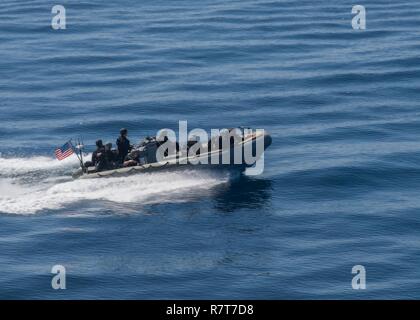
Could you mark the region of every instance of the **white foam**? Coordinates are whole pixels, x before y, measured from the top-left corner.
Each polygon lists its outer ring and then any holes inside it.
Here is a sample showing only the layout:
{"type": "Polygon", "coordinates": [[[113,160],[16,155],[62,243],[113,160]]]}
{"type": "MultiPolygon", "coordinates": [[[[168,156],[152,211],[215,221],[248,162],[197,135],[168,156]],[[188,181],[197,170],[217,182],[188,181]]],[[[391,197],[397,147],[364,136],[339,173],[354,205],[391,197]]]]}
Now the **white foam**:
{"type": "Polygon", "coordinates": [[[36,157],[27,159],[10,159],[11,167],[7,168],[3,161],[4,159],[0,158],[0,208],[0,212],[18,214],[28,214],[40,212],[50,209],[59,209],[76,202],[88,200],[104,200],[121,204],[129,203],[148,204],[156,202],[175,201],[183,201],[185,193],[192,188],[196,194],[201,191],[205,192],[216,185],[227,182],[230,177],[226,173],[195,170],[185,170],[173,172],[164,172],[146,173],[122,177],[112,177],[106,178],[73,180],[62,182],[62,177],[57,176],[49,177],[42,177],[29,183],[23,182],[17,178],[10,178],[10,172],[16,172],[30,174],[35,168],[39,170],[49,170],[50,165],[72,167],[74,163],[57,164],[53,159],[42,157],[36,157]],[[2,173],[6,173],[6,177],[1,177],[2,173]],[[24,164],[18,167],[17,163],[24,164]]]}
{"type": "Polygon", "coordinates": [[[58,159],[42,156],[34,156],[36,157],[14,158],[6,158],[0,157],[0,176],[11,176],[27,174],[36,171],[48,171],[60,169],[70,168],[78,165],[78,161],[76,156],[71,156],[61,161],[56,160],[58,159]]]}

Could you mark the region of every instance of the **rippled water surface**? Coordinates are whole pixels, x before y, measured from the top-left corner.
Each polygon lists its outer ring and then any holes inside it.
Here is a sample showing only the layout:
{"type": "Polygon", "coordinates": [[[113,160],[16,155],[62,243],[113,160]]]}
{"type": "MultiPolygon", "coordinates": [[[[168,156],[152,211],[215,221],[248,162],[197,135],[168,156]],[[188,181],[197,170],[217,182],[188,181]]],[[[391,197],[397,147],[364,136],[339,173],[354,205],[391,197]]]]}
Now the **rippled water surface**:
{"type": "Polygon", "coordinates": [[[67,29],[58,31],[51,28],[53,1],[1,1],[0,13],[0,298],[132,298],[255,298],[259,299],[300,298],[420,298],[420,199],[420,126],[420,3],[416,0],[390,1],[362,1],[367,10],[367,31],[354,31],[351,22],[353,1],[271,1],[267,0],[205,1],[60,1],[67,11],[67,29]],[[265,174],[256,177],[240,176],[227,172],[191,170],[95,180],[71,180],[71,173],[78,164],[73,157],[60,162],[53,158],[53,150],[70,138],[82,136],[90,151],[96,138],[114,142],[121,127],[127,127],[133,142],[164,127],[177,129],[178,120],[187,120],[190,128],[224,128],[244,125],[268,130],[274,139],[265,156],[265,174]],[[56,291],[50,287],[52,265],[63,264],[67,270],[67,290],[56,291]],[[351,268],[360,263],[367,270],[367,290],[353,290],[351,268]]]}

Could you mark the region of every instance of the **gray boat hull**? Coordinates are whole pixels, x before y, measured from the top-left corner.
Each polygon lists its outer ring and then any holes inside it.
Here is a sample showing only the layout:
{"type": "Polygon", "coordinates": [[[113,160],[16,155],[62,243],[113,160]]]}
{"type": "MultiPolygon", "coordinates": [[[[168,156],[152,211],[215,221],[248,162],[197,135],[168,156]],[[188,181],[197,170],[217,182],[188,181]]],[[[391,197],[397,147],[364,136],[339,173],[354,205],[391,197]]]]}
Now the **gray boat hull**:
{"type": "Polygon", "coordinates": [[[141,164],[135,166],[119,168],[116,169],[90,173],[83,172],[81,168],[72,174],[74,179],[98,178],[120,176],[149,172],[168,170],[176,170],[189,168],[210,170],[233,170],[243,172],[246,168],[254,165],[257,160],[259,160],[272,141],[271,136],[267,133],[262,134],[256,134],[240,143],[232,145],[228,150],[218,150],[211,152],[207,152],[199,155],[182,157],[179,156],[160,162],[141,164]],[[245,149],[245,147],[252,147],[252,154],[256,156],[254,163],[247,163],[244,158],[243,152],[239,154],[243,155],[239,159],[234,156],[239,151],[234,149],[245,149]],[[263,149],[258,152],[257,143],[263,143],[263,149]]]}

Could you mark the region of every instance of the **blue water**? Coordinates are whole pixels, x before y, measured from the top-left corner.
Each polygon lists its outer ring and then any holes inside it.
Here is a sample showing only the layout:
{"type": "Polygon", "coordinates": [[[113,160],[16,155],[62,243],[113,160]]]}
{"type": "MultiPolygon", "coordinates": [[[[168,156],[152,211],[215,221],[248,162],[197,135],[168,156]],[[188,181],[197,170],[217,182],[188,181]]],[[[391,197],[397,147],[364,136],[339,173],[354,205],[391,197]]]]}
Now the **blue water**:
{"type": "Polygon", "coordinates": [[[51,8],[57,1],[1,0],[0,11],[0,298],[40,298],[57,299],[112,298],[125,299],[174,298],[339,299],[420,298],[420,108],[420,3],[416,0],[314,1],[235,0],[131,1],[59,1],[67,10],[67,30],[51,29],[51,8]],[[127,127],[133,142],[164,127],[177,129],[178,120],[187,120],[190,128],[224,128],[244,125],[269,130],[274,140],[265,155],[265,170],[261,176],[239,176],[224,172],[189,170],[92,181],[72,181],[70,175],[78,162],[73,158],[59,162],[53,158],[53,149],[71,138],[82,136],[90,151],[96,138],[114,142],[121,127],[127,127]],[[357,3],[367,6],[367,31],[353,31],[351,7],[357,3]],[[51,267],[57,264],[67,267],[67,290],[51,289],[51,267]],[[352,266],[360,264],[366,268],[367,290],[352,290],[352,266]]]}

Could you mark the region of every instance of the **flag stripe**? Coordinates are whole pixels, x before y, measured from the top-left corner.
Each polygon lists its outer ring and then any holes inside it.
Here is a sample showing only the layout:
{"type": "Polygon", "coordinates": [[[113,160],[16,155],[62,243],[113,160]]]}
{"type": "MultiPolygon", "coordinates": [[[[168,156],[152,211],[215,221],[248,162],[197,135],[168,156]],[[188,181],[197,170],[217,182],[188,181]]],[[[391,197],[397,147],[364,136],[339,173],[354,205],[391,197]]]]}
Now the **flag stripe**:
{"type": "Polygon", "coordinates": [[[57,148],[55,151],[55,155],[58,160],[62,160],[73,154],[74,152],[73,148],[70,142],[66,142],[61,148],[57,148]]]}
{"type": "Polygon", "coordinates": [[[62,153],[56,154],[56,156],[61,157],[66,157],[71,155],[72,154],[74,153],[72,152],[68,152],[66,153],[62,153]]]}

